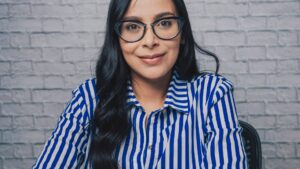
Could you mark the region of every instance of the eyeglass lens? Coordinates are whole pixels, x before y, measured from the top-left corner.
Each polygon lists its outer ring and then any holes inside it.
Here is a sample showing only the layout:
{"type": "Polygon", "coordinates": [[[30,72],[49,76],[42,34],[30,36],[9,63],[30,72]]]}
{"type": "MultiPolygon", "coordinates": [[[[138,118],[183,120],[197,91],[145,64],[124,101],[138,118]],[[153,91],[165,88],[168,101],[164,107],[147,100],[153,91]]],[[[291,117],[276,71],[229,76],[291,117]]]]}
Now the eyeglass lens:
{"type": "MultiPolygon", "coordinates": [[[[176,37],[180,31],[180,26],[179,19],[177,18],[165,18],[167,19],[162,19],[158,21],[151,25],[155,35],[162,39],[168,40],[176,37]]],[[[134,42],[139,40],[142,39],[145,33],[147,28],[145,24],[133,21],[123,21],[119,26],[118,31],[119,29],[119,34],[121,38],[129,42],[134,42]]]]}

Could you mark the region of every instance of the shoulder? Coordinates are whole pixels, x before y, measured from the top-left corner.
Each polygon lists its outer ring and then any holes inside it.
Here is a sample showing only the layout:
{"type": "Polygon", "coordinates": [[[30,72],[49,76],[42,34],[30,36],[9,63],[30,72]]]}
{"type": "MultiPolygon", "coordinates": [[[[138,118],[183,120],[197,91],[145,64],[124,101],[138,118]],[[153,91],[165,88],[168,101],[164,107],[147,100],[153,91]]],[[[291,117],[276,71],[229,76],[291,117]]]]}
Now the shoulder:
{"type": "Polygon", "coordinates": [[[191,85],[197,87],[196,91],[200,94],[205,95],[206,97],[207,104],[212,104],[216,102],[222,98],[223,96],[229,92],[232,92],[234,88],[232,82],[223,76],[222,75],[218,75],[211,73],[204,73],[206,74],[201,74],[197,75],[190,81],[191,85]]]}
{"type": "Polygon", "coordinates": [[[78,85],[77,86],[77,87],[72,90],[72,93],[73,97],[71,103],[73,108],[74,107],[76,106],[79,110],[80,108],[80,115],[82,118],[82,123],[87,124],[85,123],[89,123],[90,120],[95,107],[96,107],[96,99],[97,101],[96,92],[96,79],[94,78],[91,78],[87,79],[78,85]]]}

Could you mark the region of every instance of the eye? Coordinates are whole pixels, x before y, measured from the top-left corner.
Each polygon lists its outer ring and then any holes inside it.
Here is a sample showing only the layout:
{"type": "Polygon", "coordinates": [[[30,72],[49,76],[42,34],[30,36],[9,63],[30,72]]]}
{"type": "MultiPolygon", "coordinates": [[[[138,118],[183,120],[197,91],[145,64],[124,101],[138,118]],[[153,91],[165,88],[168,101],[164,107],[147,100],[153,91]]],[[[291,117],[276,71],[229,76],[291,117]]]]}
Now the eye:
{"type": "Polygon", "coordinates": [[[141,29],[141,26],[135,23],[125,23],[123,28],[125,28],[125,31],[133,32],[138,31],[141,29]]]}
{"type": "Polygon", "coordinates": [[[173,23],[172,20],[168,19],[163,19],[165,20],[160,20],[162,21],[158,22],[157,26],[165,28],[167,28],[171,27],[173,23]]]}

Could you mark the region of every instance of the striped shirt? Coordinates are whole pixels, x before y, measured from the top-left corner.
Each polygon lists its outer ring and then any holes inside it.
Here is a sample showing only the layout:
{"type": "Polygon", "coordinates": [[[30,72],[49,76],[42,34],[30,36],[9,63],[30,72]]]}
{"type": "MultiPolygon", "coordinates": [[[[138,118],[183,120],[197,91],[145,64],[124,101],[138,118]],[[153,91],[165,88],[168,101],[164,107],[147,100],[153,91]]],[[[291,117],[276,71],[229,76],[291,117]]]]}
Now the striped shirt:
{"type": "MultiPolygon", "coordinates": [[[[127,102],[130,106],[129,113],[131,127],[127,135],[122,144],[117,147],[113,155],[118,162],[120,169],[201,169],[213,169],[217,168],[236,169],[243,169],[247,168],[245,151],[241,139],[241,129],[239,125],[233,95],[232,93],[233,89],[232,83],[223,77],[210,74],[200,75],[189,81],[181,80],[177,73],[174,72],[169,86],[163,107],[150,113],[146,124],[146,114],[143,108],[135,97],[130,80],[128,83],[128,95],[127,102]]],[[[91,133],[88,126],[93,114],[96,105],[99,100],[95,93],[96,87],[95,78],[86,81],[73,90],[73,97],[70,101],[60,117],[57,126],[54,130],[51,137],[46,143],[33,168],[41,168],[45,169],[60,168],[78,168],[87,169],[91,168],[88,162],[89,147],[91,140],[91,133]]]]}

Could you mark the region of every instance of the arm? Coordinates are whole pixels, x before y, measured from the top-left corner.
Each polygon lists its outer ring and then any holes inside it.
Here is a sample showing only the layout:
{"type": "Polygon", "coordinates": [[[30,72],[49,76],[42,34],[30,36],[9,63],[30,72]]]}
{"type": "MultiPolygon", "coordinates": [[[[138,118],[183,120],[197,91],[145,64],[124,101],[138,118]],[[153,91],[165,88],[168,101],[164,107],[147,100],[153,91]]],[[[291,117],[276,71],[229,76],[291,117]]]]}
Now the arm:
{"type": "Polygon", "coordinates": [[[73,96],[64,111],[61,115],[57,124],[57,126],[52,133],[51,137],[46,143],[43,150],[40,154],[36,162],[33,167],[34,169],[55,168],[61,168],[65,169],[74,168],[78,162],[78,161],[84,153],[84,149],[86,146],[88,138],[86,129],[83,121],[86,108],[83,98],[78,90],[73,90],[73,96]]]}
{"type": "Polygon", "coordinates": [[[216,89],[212,97],[213,98],[211,103],[208,107],[208,112],[206,124],[207,131],[206,136],[206,150],[207,148],[205,163],[206,168],[222,168],[243,169],[247,168],[246,163],[246,156],[242,141],[241,132],[241,128],[239,125],[235,104],[232,92],[233,89],[231,83],[226,80],[220,82],[220,85],[216,89]]]}

